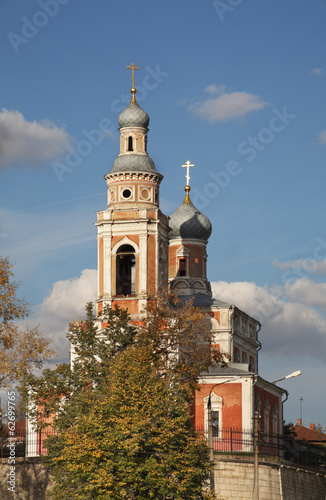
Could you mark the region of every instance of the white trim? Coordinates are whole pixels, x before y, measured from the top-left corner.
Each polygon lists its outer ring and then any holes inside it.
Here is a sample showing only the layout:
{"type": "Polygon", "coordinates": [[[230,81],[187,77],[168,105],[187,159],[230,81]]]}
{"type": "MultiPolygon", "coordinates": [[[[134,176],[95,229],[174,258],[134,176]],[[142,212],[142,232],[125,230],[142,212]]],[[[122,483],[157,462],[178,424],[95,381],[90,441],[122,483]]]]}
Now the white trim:
{"type": "MultiPolygon", "coordinates": [[[[219,396],[213,391],[211,394],[211,411],[215,411],[218,412],[219,416],[218,429],[218,439],[222,439],[222,429],[223,425],[222,416],[223,398],[219,396]]],[[[208,404],[209,396],[208,396],[203,399],[204,406],[204,425],[205,433],[209,434],[208,433],[208,407],[207,409],[208,404]]]]}
{"type": "Polygon", "coordinates": [[[113,247],[111,251],[111,254],[115,256],[116,256],[118,249],[123,245],[128,244],[133,247],[135,251],[135,255],[138,255],[140,251],[140,250],[136,243],[130,239],[126,236],[125,237],[118,241],[113,247]]]}

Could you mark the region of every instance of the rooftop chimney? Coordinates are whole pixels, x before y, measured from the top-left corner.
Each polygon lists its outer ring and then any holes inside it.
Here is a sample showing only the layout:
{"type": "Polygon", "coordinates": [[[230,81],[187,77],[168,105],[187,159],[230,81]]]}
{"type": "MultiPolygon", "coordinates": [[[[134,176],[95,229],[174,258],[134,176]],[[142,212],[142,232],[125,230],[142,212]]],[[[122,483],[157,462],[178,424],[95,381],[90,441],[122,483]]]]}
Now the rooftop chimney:
{"type": "Polygon", "coordinates": [[[313,423],[310,424],[310,429],[315,430],[315,424],[313,423]]]}
{"type": "Polygon", "coordinates": [[[302,425],[302,420],[303,419],[299,418],[297,420],[297,425],[302,425]]]}

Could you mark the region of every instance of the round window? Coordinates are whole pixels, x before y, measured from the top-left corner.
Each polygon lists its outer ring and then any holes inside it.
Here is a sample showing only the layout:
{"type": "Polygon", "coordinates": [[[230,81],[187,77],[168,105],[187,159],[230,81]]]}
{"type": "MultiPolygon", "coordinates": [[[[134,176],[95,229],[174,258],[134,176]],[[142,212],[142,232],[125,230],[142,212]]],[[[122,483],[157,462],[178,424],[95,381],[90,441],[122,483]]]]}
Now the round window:
{"type": "Polygon", "coordinates": [[[141,190],[141,198],[146,201],[149,201],[150,199],[150,193],[149,189],[145,188],[141,190]]]}
{"type": "Polygon", "coordinates": [[[122,194],[123,198],[127,199],[131,197],[132,193],[130,189],[124,189],[122,192],[122,194]]]}

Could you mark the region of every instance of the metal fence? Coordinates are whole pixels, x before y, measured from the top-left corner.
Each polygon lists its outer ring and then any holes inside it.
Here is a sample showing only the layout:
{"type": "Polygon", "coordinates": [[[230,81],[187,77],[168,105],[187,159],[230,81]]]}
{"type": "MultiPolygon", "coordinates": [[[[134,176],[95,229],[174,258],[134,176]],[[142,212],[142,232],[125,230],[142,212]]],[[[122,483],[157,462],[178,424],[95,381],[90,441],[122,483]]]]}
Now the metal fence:
{"type": "Polygon", "coordinates": [[[25,429],[17,429],[13,432],[6,429],[0,432],[0,458],[21,457],[34,457],[47,454],[46,441],[49,436],[54,435],[53,429],[47,428],[48,429],[36,430],[32,430],[26,433],[25,429]]]}
{"type": "MultiPolygon", "coordinates": [[[[306,467],[318,468],[326,472],[326,444],[313,443],[302,440],[297,440],[292,436],[288,436],[260,433],[258,440],[258,447],[260,456],[274,456],[292,463],[306,467]]],[[[50,427],[40,430],[32,430],[27,432],[23,429],[16,429],[13,436],[6,428],[0,434],[0,458],[6,459],[12,457],[34,457],[47,454],[47,438],[55,433],[50,427]]],[[[213,448],[215,453],[228,454],[254,454],[254,438],[252,430],[231,428],[215,428],[213,434],[213,448]]],[[[202,437],[207,440],[207,430],[197,428],[196,431],[198,438],[202,437]]]]}
{"type": "MultiPolygon", "coordinates": [[[[278,458],[300,466],[322,469],[326,472],[326,448],[325,444],[315,442],[313,443],[303,440],[298,440],[293,436],[287,436],[275,434],[265,434],[260,432],[258,438],[258,450],[260,456],[273,456],[278,458]]],[[[254,435],[252,430],[233,428],[229,428],[215,428],[213,431],[213,449],[215,453],[236,454],[254,454],[254,435]]],[[[208,436],[207,430],[198,428],[196,430],[199,437],[202,437],[207,440],[208,436]]]]}
{"type": "MultiPolygon", "coordinates": [[[[213,446],[214,452],[227,453],[254,453],[254,438],[252,430],[241,429],[230,427],[228,428],[213,428],[213,446]]],[[[282,449],[282,443],[283,437],[278,435],[268,435],[260,434],[258,442],[259,442],[259,452],[262,454],[280,456],[282,449]]],[[[195,428],[198,435],[206,439],[208,438],[207,431],[201,428],[195,428]]]]}

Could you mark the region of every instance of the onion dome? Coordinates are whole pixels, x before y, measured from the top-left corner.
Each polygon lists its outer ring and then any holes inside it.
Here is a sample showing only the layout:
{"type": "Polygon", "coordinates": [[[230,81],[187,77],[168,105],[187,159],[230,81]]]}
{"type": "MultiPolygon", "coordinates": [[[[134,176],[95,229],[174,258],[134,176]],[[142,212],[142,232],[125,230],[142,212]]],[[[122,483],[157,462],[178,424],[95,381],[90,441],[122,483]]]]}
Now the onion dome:
{"type": "Polygon", "coordinates": [[[184,201],[176,211],[171,214],[169,223],[171,230],[169,234],[169,239],[183,238],[184,239],[193,239],[208,240],[212,231],[212,226],[210,220],[195,207],[191,201],[189,195],[190,188],[187,184],[185,188],[186,194],[184,201]]]}
{"type": "Polygon", "coordinates": [[[140,107],[135,99],[130,102],[130,103],[125,110],[121,112],[118,118],[118,121],[120,128],[132,126],[140,126],[138,127],[148,128],[149,122],[149,117],[147,113],[140,107]]]}
{"type": "Polygon", "coordinates": [[[110,173],[119,172],[146,172],[150,173],[159,174],[155,167],[155,165],[153,161],[150,157],[142,155],[121,155],[114,160],[112,168],[110,173]]]}

